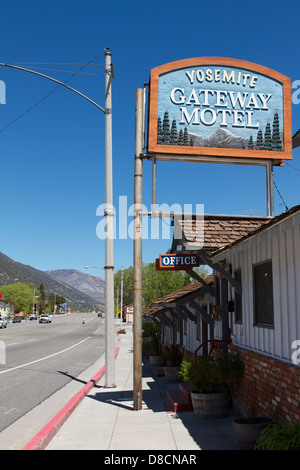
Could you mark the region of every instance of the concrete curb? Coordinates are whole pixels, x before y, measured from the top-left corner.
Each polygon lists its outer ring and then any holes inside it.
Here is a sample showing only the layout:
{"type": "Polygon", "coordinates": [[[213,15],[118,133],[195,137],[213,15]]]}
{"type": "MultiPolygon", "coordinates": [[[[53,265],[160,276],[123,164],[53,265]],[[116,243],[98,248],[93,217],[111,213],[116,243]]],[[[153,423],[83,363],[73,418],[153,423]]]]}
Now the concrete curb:
{"type": "MultiPolygon", "coordinates": [[[[25,446],[22,450],[44,450],[51,440],[59,430],[83,399],[105,374],[105,366],[103,366],[99,372],[76,394],[58,414],[35,435],[25,446]]],[[[115,359],[119,352],[119,347],[117,347],[115,351],[115,359]]]]}

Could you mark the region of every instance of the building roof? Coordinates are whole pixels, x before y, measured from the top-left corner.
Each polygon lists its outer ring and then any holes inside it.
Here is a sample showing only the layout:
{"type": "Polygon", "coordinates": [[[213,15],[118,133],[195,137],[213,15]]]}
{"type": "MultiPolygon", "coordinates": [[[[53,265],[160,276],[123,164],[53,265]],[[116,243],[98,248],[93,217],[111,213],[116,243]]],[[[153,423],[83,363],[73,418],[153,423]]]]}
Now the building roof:
{"type": "MultiPolygon", "coordinates": [[[[145,312],[146,315],[152,315],[161,311],[168,307],[166,304],[171,304],[188,297],[195,292],[200,291],[205,287],[201,282],[196,281],[183,287],[177,290],[158,299],[152,303],[152,308],[145,312]]],[[[213,282],[213,275],[211,274],[202,279],[206,282],[204,283],[211,285],[213,282]]]]}
{"type": "Polygon", "coordinates": [[[300,211],[300,205],[296,205],[290,209],[278,215],[273,218],[267,220],[265,223],[253,230],[243,236],[223,247],[219,249],[212,253],[212,257],[219,253],[228,249],[247,239],[276,224],[279,223],[297,212],[300,211]]]}
{"type": "Polygon", "coordinates": [[[172,246],[172,252],[180,251],[178,247],[181,244],[183,251],[187,251],[203,249],[209,253],[234,242],[242,237],[266,224],[271,219],[266,217],[244,216],[218,215],[204,215],[202,224],[200,219],[193,217],[175,218],[174,223],[174,234],[172,246]]]}
{"type": "Polygon", "coordinates": [[[300,146],[300,130],[298,130],[294,135],[292,138],[292,148],[296,148],[296,147],[300,146]]]}

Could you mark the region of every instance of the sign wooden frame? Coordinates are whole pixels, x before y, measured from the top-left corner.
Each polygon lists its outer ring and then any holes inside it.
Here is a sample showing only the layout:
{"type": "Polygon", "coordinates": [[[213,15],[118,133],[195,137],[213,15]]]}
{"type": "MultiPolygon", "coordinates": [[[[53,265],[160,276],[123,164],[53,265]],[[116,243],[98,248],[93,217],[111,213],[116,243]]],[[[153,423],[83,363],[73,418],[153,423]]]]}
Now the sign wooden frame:
{"type": "Polygon", "coordinates": [[[272,160],[274,165],[282,164],[283,160],[288,160],[292,159],[292,139],[291,116],[291,83],[290,79],[280,73],[263,66],[242,60],[216,57],[203,57],[180,60],[162,65],[151,70],[148,117],[148,135],[147,150],[148,154],[161,155],[162,159],[171,160],[180,160],[181,155],[184,162],[184,156],[191,157],[196,160],[203,161],[203,157],[208,157],[207,162],[211,156],[212,161],[224,159],[224,163],[228,162],[228,158],[232,159],[232,163],[243,163],[245,158],[245,163],[250,161],[259,164],[265,160],[272,160]],[[209,66],[230,67],[259,74],[268,79],[276,80],[282,86],[283,128],[283,139],[284,149],[279,151],[277,150],[262,150],[243,148],[232,148],[200,146],[188,146],[163,144],[157,143],[158,99],[159,101],[159,78],[166,73],[190,67],[200,67],[203,66],[209,66]]]}

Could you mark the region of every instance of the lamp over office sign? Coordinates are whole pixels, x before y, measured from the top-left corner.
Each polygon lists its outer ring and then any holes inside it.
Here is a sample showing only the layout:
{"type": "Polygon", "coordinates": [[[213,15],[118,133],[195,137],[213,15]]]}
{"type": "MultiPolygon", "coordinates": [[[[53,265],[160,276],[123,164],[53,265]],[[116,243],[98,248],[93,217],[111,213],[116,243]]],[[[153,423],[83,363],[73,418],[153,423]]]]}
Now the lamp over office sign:
{"type": "Polygon", "coordinates": [[[150,86],[148,141],[148,152],[158,154],[252,158],[257,159],[271,159],[278,164],[284,159],[292,159],[291,106],[291,87],[289,78],[265,67],[245,61],[222,58],[197,58],[178,61],[160,66],[151,70],[150,86]]]}

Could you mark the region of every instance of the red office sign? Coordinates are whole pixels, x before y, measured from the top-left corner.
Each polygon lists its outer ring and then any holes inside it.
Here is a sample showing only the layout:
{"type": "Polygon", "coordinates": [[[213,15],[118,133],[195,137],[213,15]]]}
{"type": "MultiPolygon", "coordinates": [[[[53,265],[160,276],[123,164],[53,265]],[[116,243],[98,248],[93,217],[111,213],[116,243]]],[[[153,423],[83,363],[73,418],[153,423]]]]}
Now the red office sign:
{"type": "Polygon", "coordinates": [[[198,267],[200,264],[200,256],[193,254],[164,254],[159,257],[156,263],[156,270],[191,270],[195,267],[198,267]]]}

